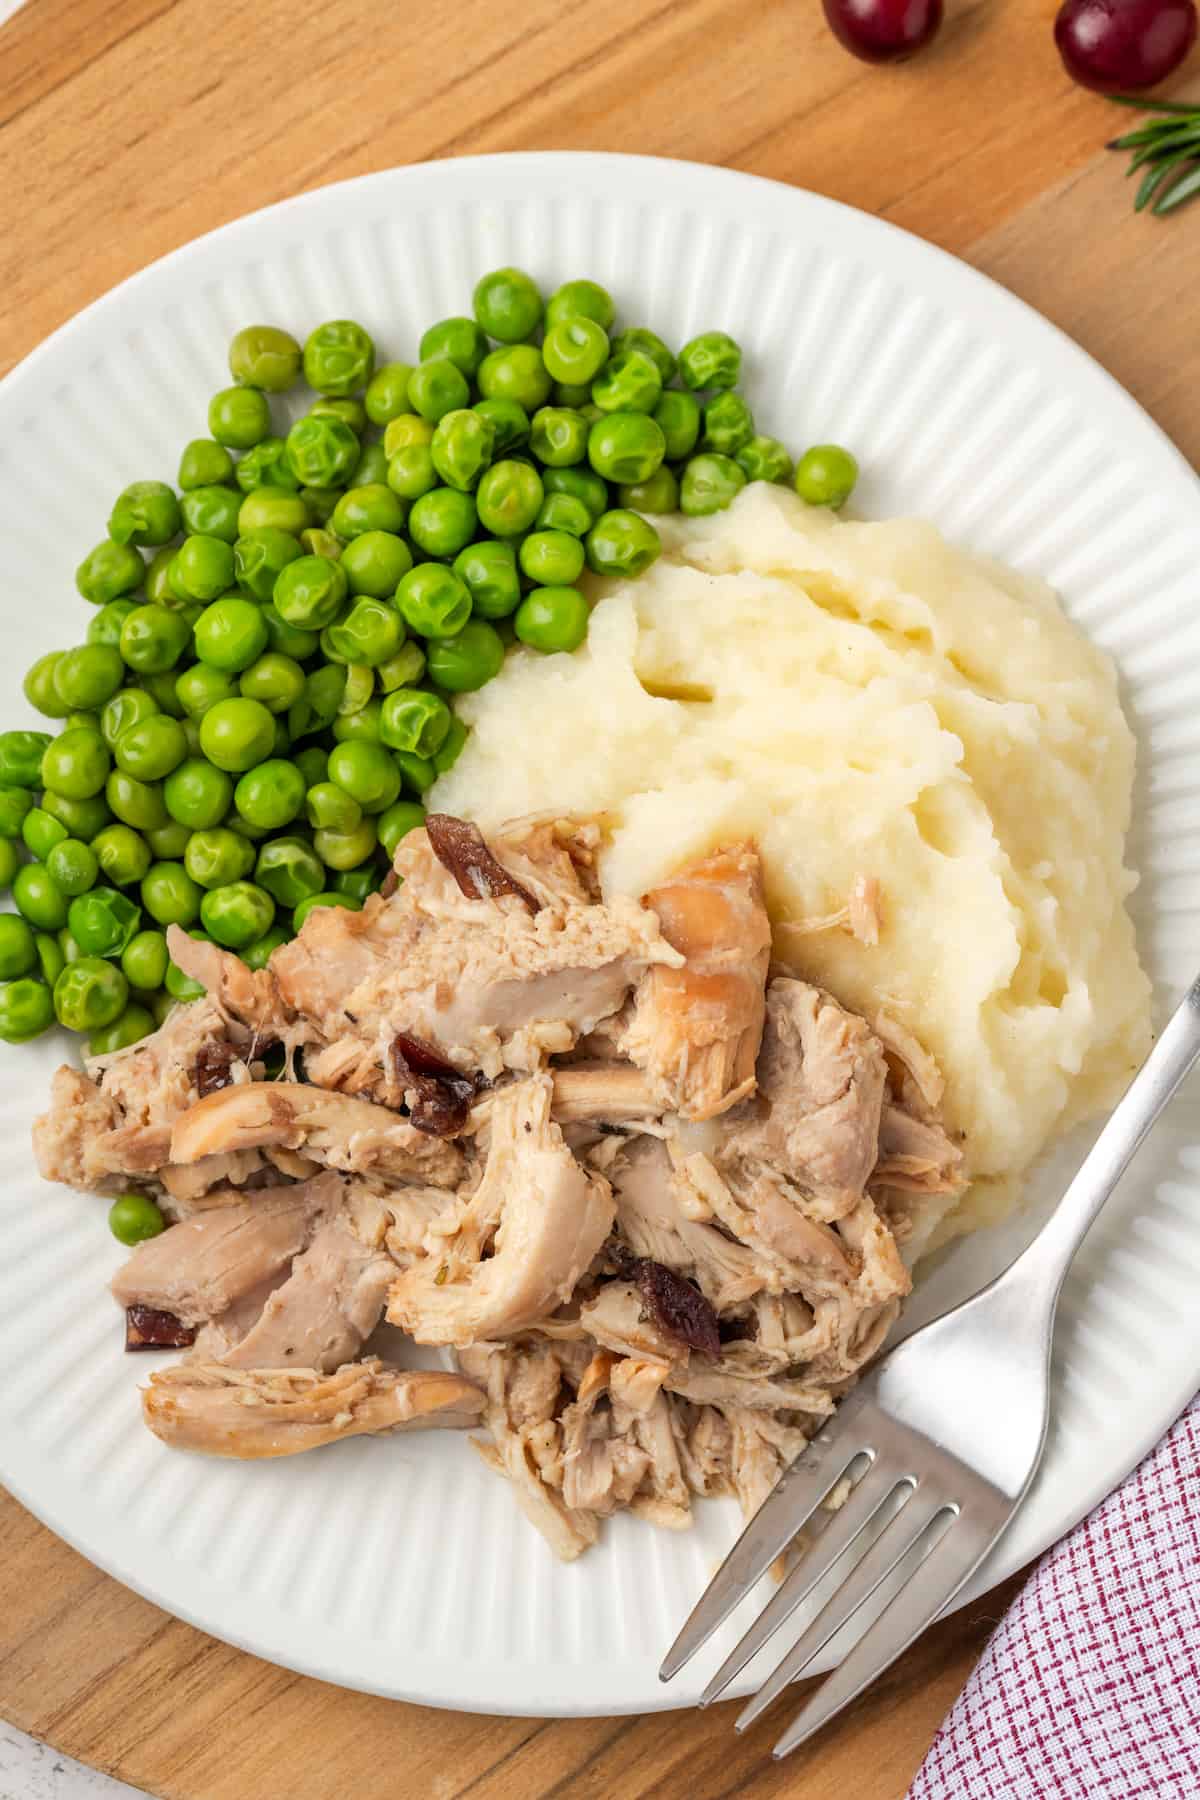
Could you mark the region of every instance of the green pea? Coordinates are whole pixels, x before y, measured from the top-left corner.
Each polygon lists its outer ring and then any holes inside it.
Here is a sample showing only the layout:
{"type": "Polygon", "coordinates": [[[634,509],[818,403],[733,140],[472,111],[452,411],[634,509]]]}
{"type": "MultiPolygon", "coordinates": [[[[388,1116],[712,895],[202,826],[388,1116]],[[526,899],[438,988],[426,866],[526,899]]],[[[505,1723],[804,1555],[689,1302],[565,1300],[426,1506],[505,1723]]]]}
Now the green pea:
{"type": "Polygon", "coordinates": [[[197,664],[181,673],[176,680],[176,693],[188,717],[198,720],[214,705],[223,700],[235,697],[239,690],[232,675],[203,664],[197,664]]]}
{"type": "Polygon", "coordinates": [[[338,660],[372,670],[389,659],[399,648],[404,638],[404,623],[393,608],[376,599],[363,598],[356,600],[342,620],[328,627],[322,637],[328,653],[338,660]]]}
{"type": "MultiPolygon", "coordinates": [[[[185,864],[170,860],[155,862],[146,872],[141,883],[140,892],[142,903],[147,913],[163,928],[173,924],[188,927],[200,916],[201,885],[188,873],[185,851],[185,864]]],[[[237,852],[238,868],[247,854],[253,855],[248,848],[237,852]]],[[[188,851],[198,835],[219,835],[195,833],[189,840],[188,851]]]]}
{"type": "Polygon", "coordinates": [[[183,762],[187,754],[187,740],[181,724],[158,712],[130,726],[120,734],[112,748],[117,767],[143,781],[160,780],[183,762]]]}
{"type": "Polygon", "coordinates": [[[398,687],[415,685],[424,675],[426,664],[425,654],[419,643],[409,639],[396,654],[385,663],[380,665],[375,672],[376,684],[384,695],[398,687]]]}
{"type": "Polygon", "coordinates": [[[104,787],[110,766],[110,757],[107,745],[98,731],[87,729],[70,729],[63,732],[47,745],[41,761],[41,779],[44,785],[69,798],[84,799],[100,792],[104,787]]]}
{"type": "Polygon", "coordinates": [[[759,480],[788,485],[793,479],[793,461],[785,445],[775,438],[760,435],[754,437],[737,451],[735,459],[750,481],[759,480]]]}
{"type": "MultiPolygon", "coordinates": [[[[377,842],[377,831],[373,818],[364,818],[352,832],[340,833],[324,829],[317,830],[314,835],[314,848],[326,867],[339,871],[354,868],[373,853],[377,842]]],[[[397,777],[397,791],[400,784],[397,777]]]]}
{"type": "Polygon", "coordinates": [[[303,556],[285,566],[277,578],[274,593],[275,609],[286,623],[308,629],[322,629],[338,616],[348,592],[347,576],[340,563],[322,556],[303,556]]]}
{"type": "Polygon", "coordinates": [[[105,785],[105,796],[108,804],[117,819],[139,831],[159,828],[168,822],[160,784],[145,782],[119,769],[113,769],[105,785]]]}
{"type": "Polygon", "coordinates": [[[602,286],[588,279],[575,279],[561,285],[550,297],[545,308],[545,321],[547,333],[563,320],[581,318],[594,321],[607,333],[611,328],[615,319],[615,306],[611,296],[602,286]]]}
{"type": "Polygon", "coordinates": [[[378,531],[396,533],[403,528],[406,517],[406,507],[389,486],[382,483],[349,489],[339,500],[330,519],[331,531],[345,544],[365,533],[378,531]]]}
{"type": "Polygon", "coordinates": [[[407,545],[400,536],[384,529],[372,529],[356,537],[347,546],[340,559],[351,595],[383,600],[393,594],[400,579],[412,566],[412,557],[407,545]]]}
{"type": "Polygon", "coordinates": [[[471,619],[454,638],[432,642],[428,648],[428,670],[430,679],[449,693],[462,693],[475,691],[498,674],[505,657],[505,645],[494,626],[482,619],[471,619]]]}
{"type": "Polygon", "coordinates": [[[305,673],[299,662],[291,657],[275,651],[268,651],[253,662],[241,675],[239,686],[241,696],[260,702],[274,715],[287,712],[305,693],[305,673]]]}
{"type": "Polygon", "coordinates": [[[441,357],[450,360],[468,379],[473,378],[489,347],[487,337],[474,320],[463,317],[452,317],[440,321],[426,330],[419,343],[419,355],[422,362],[441,357]]]}
{"type": "Polygon", "coordinates": [[[327,752],[318,746],[308,746],[294,755],[293,761],[304,777],[306,789],[325,779],[327,767],[327,752]]]}
{"type": "Polygon", "coordinates": [[[285,487],[263,485],[254,489],[242,498],[238,510],[235,538],[244,537],[251,533],[269,530],[298,534],[311,523],[311,514],[303,494],[285,487]]]}
{"type": "Polygon", "coordinates": [[[304,839],[294,836],[281,836],[264,843],[258,854],[254,869],[254,881],[281,906],[291,909],[306,897],[321,891],[325,881],[324,866],[314,850],[304,839]]]}
{"type": "Polygon", "coordinates": [[[104,707],[100,719],[100,732],[111,750],[121,735],[131,727],[159,714],[158,703],[151,694],[140,688],[123,688],[112,695],[104,707]]]}
{"type": "Polygon", "coordinates": [[[721,331],[709,331],[700,334],[685,344],[679,355],[679,372],[686,386],[691,389],[727,390],[736,387],[740,376],[741,350],[733,338],[721,331]]]}
{"type": "Polygon", "coordinates": [[[9,981],[34,971],[39,965],[34,933],[27,921],[17,914],[0,914],[0,980],[9,981]]]}
{"type": "MultiPolygon", "coordinates": [[[[176,552],[175,546],[169,543],[156,551],[146,569],[144,584],[145,597],[150,602],[173,607],[177,600],[171,580],[170,574],[176,552]]],[[[94,619],[89,629],[88,642],[101,641],[91,634],[97,623],[94,619]]],[[[103,640],[116,643],[119,638],[119,628],[103,640]]],[[[112,602],[109,606],[124,606],[129,609],[131,602],[112,602]]],[[[205,492],[228,492],[232,490],[218,489],[199,490],[205,492]]],[[[181,511],[189,495],[185,493],[181,502],[181,511]]]]}
{"type": "Polygon", "coordinates": [[[337,487],[346,480],[357,463],[360,453],[359,438],[345,422],[336,418],[309,415],[296,423],[289,432],[286,441],[286,456],[294,475],[304,487],[323,488],[337,487]]]}
{"type": "Polygon", "coordinates": [[[491,351],[480,366],[477,378],[480,394],[485,399],[503,399],[517,402],[530,416],[549,399],[553,381],[545,366],[541,351],[533,344],[517,343],[510,346],[491,351]]]}
{"type": "Polygon", "coordinates": [[[341,488],[337,486],[328,486],[306,485],[300,489],[301,496],[307,506],[311,521],[318,526],[325,526],[340,496],[341,488]]]}
{"type": "Polygon", "coordinates": [[[449,487],[438,487],[414,502],[408,520],[408,533],[413,543],[433,558],[453,557],[474,537],[478,521],[476,502],[471,495],[449,487]]]}
{"type": "Polygon", "coordinates": [[[183,856],[191,834],[190,828],[171,818],[166,825],[151,829],[145,833],[145,840],[150,850],[153,861],[177,860],[183,856]]]}
{"type": "Polygon", "coordinates": [[[588,458],[593,469],[605,479],[624,484],[647,481],[662,463],[665,452],[665,441],[661,428],[644,412],[616,411],[592,424],[588,440],[588,458]]]}
{"type": "Polygon", "coordinates": [[[200,728],[202,753],[219,769],[232,773],[242,773],[271,754],[276,739],[275,722],[272,714],[260,702],[239,696],[235,699],[220,700],[203,714],[200,728]]]}
{"type": "Polygon", "coordinates": [[[129,1047],[153,1033],[156,1028],[156,1021],[149,1008],[132,1000],[111,1024],[90,1034],[88,1044],[88,1057],[99,1057],[129,1047]]]}
{"type": "Polygon", "coordinates": [[[177,478],[179,488],[185,492],[196,488],[221,485],[233,481],[235,469],[234,461],[225,447],[209,437],[190,441],[182,452],[177,478]]]}
{"type": "Polygon", "coordinates": [[[305,798],[304,776],[292,763],[282,759],[268,759],[242,776],[235,790],[235,804],[241,817],[252,826],[264,829],[277,829],[291,822],[301,811],[305,798]]]}
{"type": "Polygon", "coordinates": [[[647,481],[619,486],[618,497],[622,508],[645,514],[665,514],[677,511],[679,504],[679,483],[673,472],[664,463],[647,481]]]}
{"type": "Polygon", "coordinates": [[[745,471],[731,458],[714,453],[702,453],[691,458],[685,466],[680,484],[680,510],[690,516],[706,516],[728,507],[746,482],[745,471]]]}
{"type": "Polygon", "coordinates": [[[592,386],[591,393],[594,404],[607,414],[651,413],[661,394],[662,384],[656,363],[640,349],[630,349],[614,354],[592,386]]]}
{"type": "Polygon", "coordinates": [[[366,388],[364,402],[367,418],[376,426],[386,426],[392,419],[409,410],[408,385],[412,370],[411,364],[394,362],[382,365],[376,369],[366,388]]]}
{"type": "Polygon", "coordinates": [[[359,459],[349,479],[349,488],[355,488],[387,484],[388,458],[381,441],[363,445],[359,459]]]}
{"type": "Polygon", "coordinates": [[[556,382],[587,386],[597,377],[609,358],[610,348],[607,333],[599,323],[582,315],[574,315],[557,321],[548,327],[542,349],[543,360],[548,372],[556,382]]]}
{"type": "Polygon", "coordinates": [[[624,330],[612,340],[612,353],[614,357],[634,352],[647,356],[656,366],[661,386],[665,388],[677,374],[677,360],[663,340],[654,332],[642,327],[631,327],[624,330]]]}
{"type": "MultiPolygon", "coordinates": [[[[397,797],[400,786],[400,776],[393,758],[382,744],[361,740],[337,743],[329,755],[328,778],[352,797],[366,814],[378,813],[390,806],[397,797]]],[[[361,855],[352,861],[362,861],[361,855]]]]}
{"type": "Polygon", "coordinates": [[[165,936],[160,930],[147,929],[137,932],[121,955],[121,968],[132,988],[144,991],[153,991],[161,987],[165,979],[169,958],[165,936]]]}
{"type": "Polygon", "coordinates": [[[504,267],[484,275],[475,286],[473,297],[474,316],[482,332],[504,344],[515,345],[526,339],[537,329],[543,315],[543,301],[537,285],[529,275],[515,267],[504,267]]]}
{"type": "Polygon", "coordinates": [[[661,554],[661,541],[654,527],[637,513],[626,509],[615,509],[602,515],[589,532],[585,541],[588,566],[597,574],[615,576],[633,577],[642,573],[661,554]]]}
{"type": "Polygon", "coordinates": [[[235,950],[258,939],[270,927],[274,917],[275,903],[269,893],[250,881],[239,881],[218,887],[206,893],[201,902],[201,917],[203,925],[217,943],[235,950]]]}
{"type": "Polygon", "coordinates": [[[140,908],[113,888],[97,887],[71,900],[67,920],[70,933],[86,957],[119,957],[140,928],[140,908]]]}
{"type": "Polygon", "coordinates": [[[223,672],[236,673],[248,667],[266,649],[268,632],[259,607],[253,601],[241,598],[223,598],[208,606],[196,624],[194,635],[196,653],[202,662],[223,672]]]}
{"type": "Polygon", "coordinates": [[[337,743],[361,740],[376,744],[380,742],[381,701],[377,698],[372,698],[356,711],[348,713],[339,712],[333,723],[332,736],[337,743]]]}
{"type": "MultiPolygon", "coordinates": [[[[60,699],[55,682],[56,672],[65,652],[50,652],[39,658],[28,671],[23,682],[23,693],[31,705],[45,716],[54,719],[64,718],[71,708],[60,699]]],[[[95,618],[101,618],[108,608],[104,608],[95,618]]]]}
{"type": "MultiPolygon", "coordinates": [[[[187,598],[205,602],[215,599],[233,586],[235,579],[235,555],[232,543],[219,536],[199,534],[187,538],[177,553],[172,568],[172,580],[187,598]]],[[[245,497],[239,514],[239,519],[248,505],[269,490],[260,490],[257,494],[245,497]]]]}
{"type": "Polygon", "coordinates": [[[444,739],[449,728],[451,715],[445,702],[434,694],[421,690],[400,688],[390,693],[383,702],[380,729],[381,741],[388,747],[418,754],[424,757],[432,757],[444,739]]]}
{"type": "Polygon", "coordinates": [[[193,832],[184,859],[184,869],[192,881],[202,888],[209,889],[241,880],[253,866],[255,854],[252,844],[243,836],[225,827],[193,832]]]}
{"type": "Polygon", "coordinates": [[[849,498],[857,482],[859,471],[857,462],[849,452],[837,445],[826,444],[810,447],[797,462],[794,477],[795,491],[807,504],[837,509],[849,498]]]}
{"type": "Polygon", "coordinates": [[[547,468],[543,473],[542,478],[546,495],[567,495],[582,502],[587,507],[591,523],[609,508],[609,495],[606,481],[591,470],[579,467],[547,468]]]}
{"type": "Polygon", "coordinates": [[[453,571],[435,563],[424,563],[416,566],[403,577],[397,587],[395,603],[407,627],[425,638],[452,635],[463,627],[471,613],[471,595],[465,584],[453,571]]]}
{"type": "Polygon", "coordinates": [[[49,932],[37,932],[35,936],[35,948],[37,959],[37,968],[42,978],[51,987],[66,963],[66,959],[55,935],[49,932]]]}
{"type": "Polygon", "coordinates": [[[332,780],[322,780],[309,788],[306,797],[306,816],[311,826],[343,832],[353,830],[361,820],[362,808],[354,798],[332,780]]]}
{"type": "MultiPolygon", "coordinates": [[[[142,879],[151,865],[151,853],[148,845],[141,835],[127,824],[115,823],[104,828],[92,841],[89,854],[93,853],[101,869],[109,880],[120,886],[127,886],[142,879]]],[[[55,854],[61,854],[66,846],[57,846],[55,854]]]]}
{"type": "Polygon", "coordinates": [[[89,1034],[112,1023],[125,1008],[128,997],[128,983],[118,967],[98,956],[87,954],[66,967],[56,982],[53,991],[53,1006],[59,1022],[69,1029],[89,1034]]]}
{"type": "Polygon", "coordinates": [[[130,593],[140,587],[145,577],[146,565],[138,550],[131,545],[116,543],[107,538],[94,548],[77,568],[75,578],[77,589],[84,598],[98,607],[130,593]]]}
{"type": "Polygon", "coordinates": [[[389,461],[387,479],[389,488],[404,501],[414,501],[438,486],[438,472],[434,465],[431,449],[428,445],[412,444],[399,448],[389,461]]]}
{"type": "Polygon", "coordinates": [[[54,845],[65,840],[70,834],[66,825],[62,823],[48,811],[41,808],[31,807],[22,820],[20,831],[23,843],[33,856],[44,863],[54,845]]]}
{"type": "Polygon", "coordinates": [[[461,551],[454,561],[453,570],[468,591],[473,613],[485,619],[503,618],[516,609],[521,592],[516,553],[511,544],[489,538],[469,545],[461,551]]]}
{"type": "Polygon", "coordinates": [[[116,501],[108,523],[109,536],[115,543],[154,546],[166,545],[180,530],[180,505],[173,490],[166,484],[159,481],[138,481],[125,488],[116,501]]]}
{"type": "Polygon", "coordinates": [[[478,518],[484,529],[500,537],[519,537],[531,526],[542,503],[545,490],[539,473],[527,463],[504,459],[492,465],[482,479],[476,497],[478,518]]]}
{"type": "Polygon", "coordinates": [[[572,652],[586,638],[588,622],[588,604],[577,588],[565,586],[535,588],[526,595],[514,618],[516,634],[519,640],[532,648],[545,652],[572,652]]]}
{"type": "Polygon", "coordinates": [[[517,400],[501,398],[479,400],[472,409],[490,423],[493,429],[493,457],[498,457],[527,442],[530,432],[530,419],[525,409],[517,400]]]}
{"type": "Polygon", "coordinates": [[[361,904],[352,895],[336,892],[324,892],[307,897],[296,906],[293,915],[293,928],[297,934],[301,931],[305,921],[314,908],[322,906],[339,906],[352,911],[361,910],[361,904]]]}
{"type": "Polygon", "coordinates": [[[11,1043],[23,1043],[39,1035],[54,1022],[54,1007],[50,988],[37,979],[27,977],[19,979],[0,987],[0,1038],[11,1043]]]}
{"type": "Polygon", "coordinates": [[[334,876],[333,891],[345,894],[358,901],[360,905],[373,893],[377,891],[381,883],[382,873],[376,861],[372,860],[357,867],[341,871],[334,876]]]}
{"type": "Polygon", "coordinates": [[[437,770],[433,761],[411,753],[396,751],[394,756],[405,787],[420,796],[424,794],[433,784],[437,778],[437,770]]]}
{"type": "MultiPolygon", "coordinates": [[[[86,633],[86,642],[91,645],[106,647],[119,647],[120,633],[125,620],[136,607],[135,601],[119,600],[107,603],[89,621],[86,633]]],[[[42,698],[36,699],[27,685],[26,696],[41,711],[52,717],[65,716],[55,693],[54,704],[59,710],[51,712],[42,698]]],[[[52,653],[50,657],[43,657],[30,673],[31,677],[43,665],[55,661],[59,653],[52,653]]]]}
{"type": "Polygon", "coordinates": [[[297,663],[302,662],[316,651],[319,641],[318,631],[297,627],[284,621],[273,604],[262,605],[262,615],[268,630],[269,654],[281,655],[297,663]]]}
{"type": "MultiPolygon", "coordinates": [[[[125,620],[121,630],[120,653],[127,666],[140,674],[156,674],[173,668],[189,645],[191,634],[187,619],[158,605],[144,605],[134,609],[125,620]]],[[[188,539],[188,543],[218,543],[215,539],[188,539]]]]}
{"type": "Polygon", "coordinates": [[[185,527],[191,533],[219,538],[230,544],[234,543],[238,535],[238,519],[241,502],[241,495],[232,488],[219,486],[194,489],[185,494],[181,506],[185,527]]]}
{"type": "Polygon", "coordinates": [[[0,786],[0,837],[11,839],[19,836],[26,816],[33,807],[33,798],[29,790],[14,786],[0,786]]]}
{"type": "MultiPolygon", "coordinates": [[[[185,975],[173,961],[169,966],[165,984],[166,991],[174,1002],[189,1002],[204,995],[206,990],[202,984],[185,975]]],[[[191,936],[206,936],[192,931],[191,936]]]]}
{"type": "Polygon", "coordinates": [[[209,431],[215,441],[229,448],[248,450],[271,433],[271,417],[268,401],[263,393],[256,388],[235,386],[218,391],[210,402],[208,412],[209,431]]]}
{"type": "Polygon", "coordinates": [[[591,403],[591,383],[573,383],[556,381],[553,387],[551,397],[554,405],[581,412],[586,408],[590,409],[587,415],[589,424],[601,411],[591,403]]]}
{"type": "MultiPolygon", "coordinates": [[[[113,818],[105,796],[99,794],[83,800],[71,798],[47,789],[43,794],[39,818],[48,818],[62,826],[64,834],[89,842],[113,818]]],[[[34,815],[31,811],[23,826],[23,835],[28,843],[27,829],[34,815]]]]}
{"type": "Polygon", "coordinates": [[[9,839],[0,839],[0,889],[10,889],[20,864],[15,843],[9,839]]]}
{"type": "Polygon", "coordinates": [[[389,859],[393,858],[400,842],[412,830],[424,825],[425,808],[414,802],[398,801],[377,819],[378,839],[389,859]]]}
{"type": "Polygon", "coordinates": [[[555,467],[569,466],[585,461],[590,427],[581,412],[563,407],[543,407],[534,414],[531,426],[531,451],[543,464],[555,467]]]}
{"type": "Polygon", "coordinates": [[[158,1235],[165,1229],[166,1221],[158,1206],[149,1198],[139,1193],[131,1192],[116,1198],[109,1211],[108,1224],[113,1236],[121,1243],[130,1247],[158,1235]]]}
{"type": "Polygon", "coordinates": [[[469,406],[470,388],[467,378],[458,367],[444,355],[420,363],[413,371],[409,381],[409,404],[422,419],[435,425],[448,413],[469,406]]]}
{"type": "Polygon", "coordinates": [[[269,602],[272,598],[277,578],[283,569],[302,555],[301,545],[294,534],[274,528],[262,528],[240,536],[234,546],[234,575],[238,586],[259,602],[269,602]]]}
{"type": "Polygon", "coordinates": [[[367,429],[368,421],[363,402],[355,397],[335,397],[321,396],[310,407],[308,416],[337,418],[349,426],[360,439],[367,429]]]}
{"type": "Polygon", "coordinates": [[[274,951],[291,938],[291,931],[280,925],[275,925],[261,937],[243,948],[240,953],[243,962],[252,970],[260,970],[266,968],[274,951]]]}
{"type": "Polygon", "coordinates": [[[564,586],[574,584],[584,567],[584,549],[579,539],[563,532],[547,531],[533,531],[522,540],[519,551],[519,562],[522,573],[533,583],[540,586],[564,586]]]}
{"type": "Polygon", "coordinates": [[[754,435],[754,421],[750,408],[740,396],[733,392],[725,391],[718,394],[704,406],[704,431],[701,440],[701,450],[713,451],[726,456],[734,456],[750,442],[754,435]]]}
{"type": "Polygon", "coordinates": [[[438,420],[429,452],[434,467],[441,478],[449,487],[467,492],[475,486],[494,455],[495,431],[490,419],[469,407],[462,407],[446,413],[438,420]]]}
{"type": "Polygon", "coordinates": [[[409,411],[395,416],[385,427],[383,440],[384,450],[390,461],[400,450],[416,446],[428,447],[432,442],[434,425],[415,412],[409,411]]]}
{"type": "Polygon", "coordinates": [[[343,319],[325,322],[311,332],[305,343],[303,353],[303,372],[308,385],[321,394],[336,397],[353,395],[368,385],[374,372],[375,350],[372,338],[362,326],[353,321],[343,319]]]}
{"type": "Polygon", "coordinates": [[[235,383],[273,393],[285,392],[295,384],[301,369],[301,347],[289,332],[269,325],[253,325],[242,328],[234,335],[229,347],[229,367],[235,383]]]}
{"type": "Polygon", "coordinates": [[[46,869],[60,890],[71,898],[86,892],[96,883],[100,865],[96,850],[77,839],[65,838],[51,848],[46,858],[46,869]]]}
{"type": "Polygon", "coordinates": [[[344,668],[332,664],[311,672],[306,678],[305,702],[311,716],[310,729],[323,729],[332,723],[336,717],[346,683],[346,673],[344,668]]]}

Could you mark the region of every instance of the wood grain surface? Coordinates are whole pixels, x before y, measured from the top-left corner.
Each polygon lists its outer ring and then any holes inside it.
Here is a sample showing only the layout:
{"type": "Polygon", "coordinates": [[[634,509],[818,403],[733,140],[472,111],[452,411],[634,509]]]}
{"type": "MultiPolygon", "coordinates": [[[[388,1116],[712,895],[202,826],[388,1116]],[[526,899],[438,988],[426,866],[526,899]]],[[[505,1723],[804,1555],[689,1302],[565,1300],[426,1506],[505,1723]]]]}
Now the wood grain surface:
{"type": "MultiPolygon", "coordinates": [[[[846,56],[828,35],[816,0],[460,0],[425,4],[321,0],[31,0],[0,32],[0,371],[109,286],[203,231],[297,191],[397,163],[510,148],[622,149],[722,164],[823,191],[915,231],[984,268],[1064,327],[1124,382],[1193,460],[1200,458],[1199,355],[1194,296],[1200,289],[1200,205],[1167,223],[1134,217],[1120,162],[1101,147],[1126,117],[1067,82],[1050,43],[1051,0],[948,0],[946,28],[932,53],[897,70],[869,69],[846,56]]],[[[0,1496],[0,1716],[166,1800],[323,1800],[364,1793],[428,1800],[637,1800],[769,1799],[898,1800],[1017,1584],[1011,1583],[934,1631],[811,1749],[781,1766],[770,1764],[771,1721],[742,1741],[732,1736],[732,1709],[620,1719],[539,1722],[446,1714],[348,1693],[278,1670],[175,1621],[91,1568],[7,1497],[0,1496]]]]}

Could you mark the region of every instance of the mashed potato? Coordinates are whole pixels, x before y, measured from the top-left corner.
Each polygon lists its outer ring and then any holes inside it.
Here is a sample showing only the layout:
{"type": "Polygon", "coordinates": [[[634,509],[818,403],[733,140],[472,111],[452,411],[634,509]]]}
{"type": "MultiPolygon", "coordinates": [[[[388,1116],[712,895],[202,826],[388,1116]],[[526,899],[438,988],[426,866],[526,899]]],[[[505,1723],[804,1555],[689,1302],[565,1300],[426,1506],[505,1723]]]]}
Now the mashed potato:
{"type": "Polygon", "coordinates": [[[637,582],[599,584],[587,644],[572,656],[521,653],[462,710],[474,731],[458,764],[433,790],[434,805],[488,823],[540,809],[610,813],[614,832],[601,869],[606,889],[640,895],[684,859],[741,835],[761,846],[779,956],[868,1016],[885,1002],[942,1064],[948,1124],[963,1133],[969,1173],[1009,1190],[1052,1133],[1113,1103],[1148,1047],[1148,990],[1123,902],[1136,881],[1123,862],[1135,748],[1108,659],[1067,622],[1046,586],[955,550],[926,522],[851,523],[807,507],[778,487],[751,484],[728,512],[701,521],[664,520],[665,556],[637,582]],[[884,926],[875,948],[834,927],[804,935],[786,923],[837,911],[859,874],[878,879],[884,926]]]}

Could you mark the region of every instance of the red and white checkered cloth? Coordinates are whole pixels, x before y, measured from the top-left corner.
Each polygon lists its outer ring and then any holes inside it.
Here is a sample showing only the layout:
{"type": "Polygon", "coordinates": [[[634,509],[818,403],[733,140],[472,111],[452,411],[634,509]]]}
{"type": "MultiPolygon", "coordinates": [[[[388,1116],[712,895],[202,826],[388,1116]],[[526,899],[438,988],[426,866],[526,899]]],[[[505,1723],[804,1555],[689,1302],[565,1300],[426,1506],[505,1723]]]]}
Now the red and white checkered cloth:
{"type": "Polygon", "coordinates": [[[990,1641],[973,1676],[939,1732],[907,1796],[914,1800],[1200,1800],[1200,1396],[1135,1472],[1041,1562],[990,1641]]]}

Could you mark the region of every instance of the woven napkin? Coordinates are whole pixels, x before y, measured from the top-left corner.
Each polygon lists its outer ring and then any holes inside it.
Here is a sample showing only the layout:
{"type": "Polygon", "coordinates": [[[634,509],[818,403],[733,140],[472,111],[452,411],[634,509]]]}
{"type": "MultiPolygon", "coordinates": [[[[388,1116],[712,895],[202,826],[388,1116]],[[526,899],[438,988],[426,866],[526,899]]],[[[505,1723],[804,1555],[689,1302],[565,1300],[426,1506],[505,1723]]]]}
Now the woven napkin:
{"type": "Polygon", "coordinates": [[[1117,1490],[1043,1559],[989,1642],[977,1669],[933,1742],[907,1800],[1200,1800],[1200,1395],[1153,1451],[1117,1490]]]}

